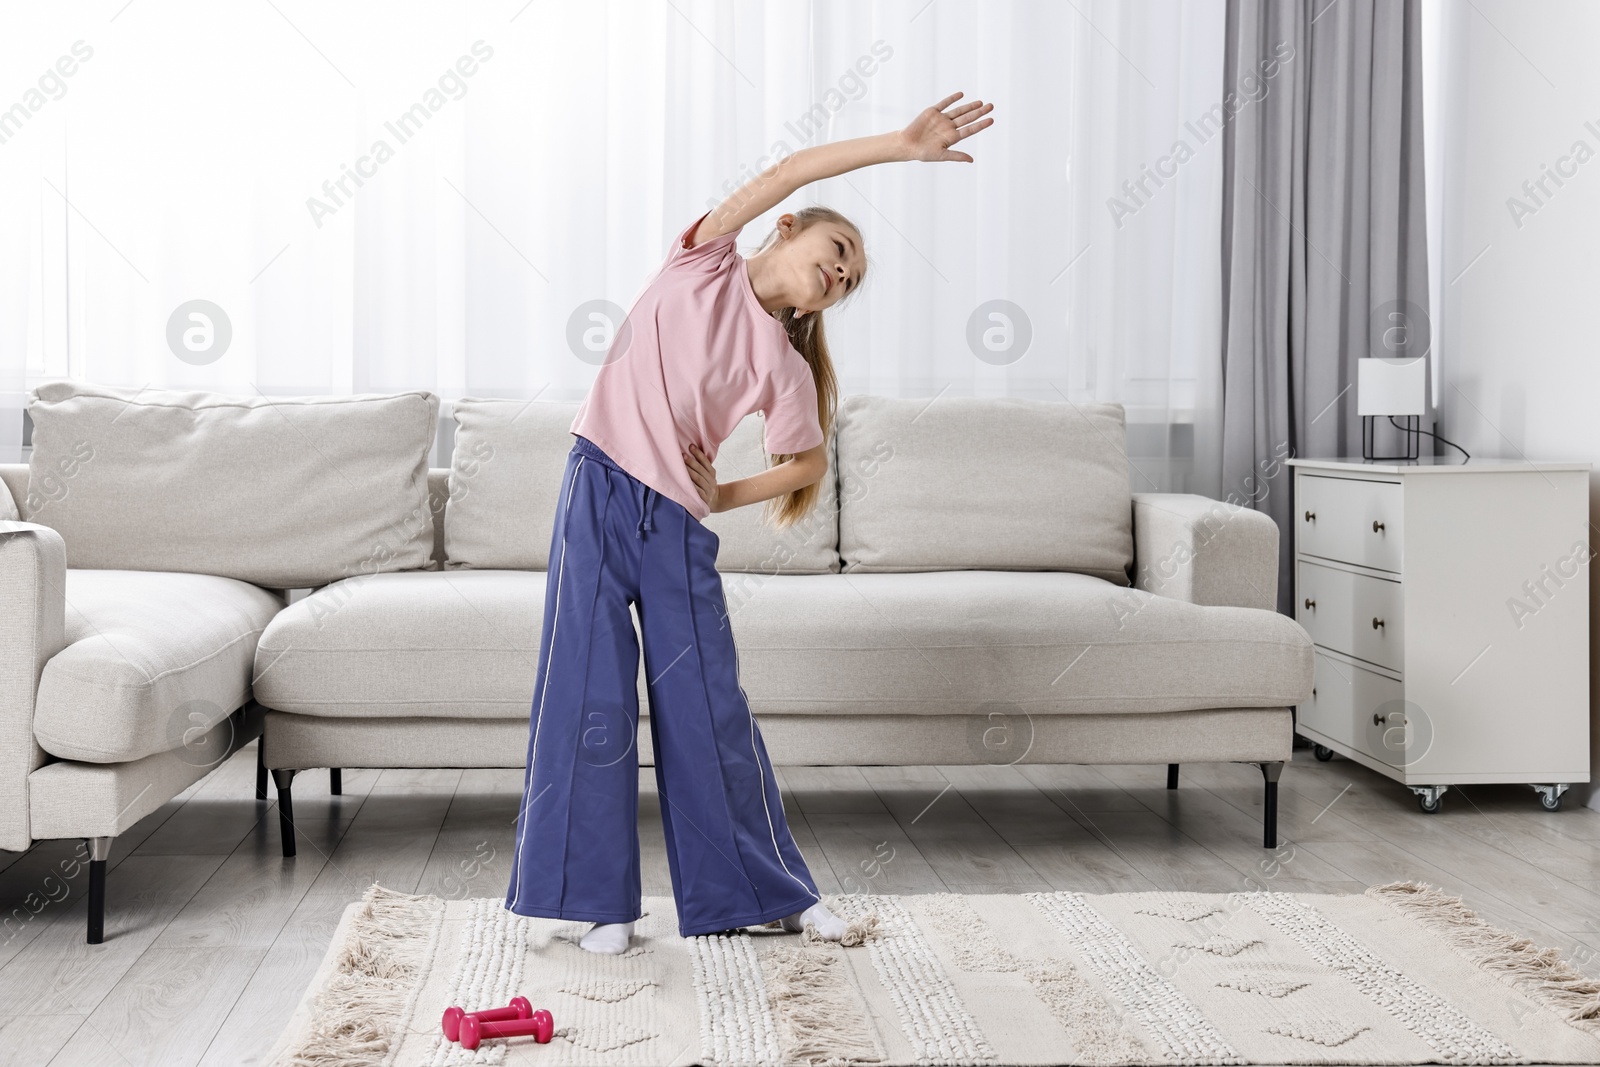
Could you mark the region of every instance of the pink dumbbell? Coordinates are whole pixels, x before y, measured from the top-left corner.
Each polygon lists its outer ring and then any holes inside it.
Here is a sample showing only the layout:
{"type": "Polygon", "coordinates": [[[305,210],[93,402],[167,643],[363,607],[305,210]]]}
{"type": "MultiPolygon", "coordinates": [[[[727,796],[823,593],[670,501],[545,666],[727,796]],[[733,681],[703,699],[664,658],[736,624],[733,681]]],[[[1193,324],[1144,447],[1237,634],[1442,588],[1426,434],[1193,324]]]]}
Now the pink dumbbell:
{"type": "Polygon", "coordinates": [[[444,1034],[449,1041],[459,1041],[464,1019],[473,1018],[481,1022],[523,1020],[530,1018],[536,1013],[526,998],[519,996],[511,1000],[508,1007],[468,1013],[459,1007],[448,1007],[443,1014],[442,1027],[444,1034]]]}
{"type": "Polygon", "coordinates": [[[477,1049],[484,1038],[501,1038],[533,1035],[537,1043],[548,1043],[553,1035],[553,1018],[550,1012],[540,1008],[528,1018],[500,1022],[484,1021],[470,1015],[461,1019],[460,1034],[460,1046],[469,1051],[477,1049]]]}

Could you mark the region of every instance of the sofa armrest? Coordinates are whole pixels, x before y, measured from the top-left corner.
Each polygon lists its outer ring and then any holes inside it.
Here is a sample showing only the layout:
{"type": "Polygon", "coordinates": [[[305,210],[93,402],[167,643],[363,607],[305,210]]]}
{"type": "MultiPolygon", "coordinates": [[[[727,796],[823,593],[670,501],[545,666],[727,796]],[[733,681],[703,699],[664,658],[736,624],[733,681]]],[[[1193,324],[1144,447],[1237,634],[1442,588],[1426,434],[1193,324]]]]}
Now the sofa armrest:
{"type": "Polygon", "coordinates": [[[1134,586],[1140,590],[1204,606],[1238,606],[1277,610],[1277,596],[1279,531],[1274,520],[1265,513],[1192,494],[1133,494],[1134,522],[1134,586]]]}
{"type": "Polygon", "coordinates": [[[66,552],[62,535],[47,526],[0,520],[0,603],[6,606],[0,614],[0,849],[23,850],[32,843],[29,822],[28,775],[45,762],[45,754],[35,742],[33,723],[39,681],[46,663],[64,647],[66,552]]]}

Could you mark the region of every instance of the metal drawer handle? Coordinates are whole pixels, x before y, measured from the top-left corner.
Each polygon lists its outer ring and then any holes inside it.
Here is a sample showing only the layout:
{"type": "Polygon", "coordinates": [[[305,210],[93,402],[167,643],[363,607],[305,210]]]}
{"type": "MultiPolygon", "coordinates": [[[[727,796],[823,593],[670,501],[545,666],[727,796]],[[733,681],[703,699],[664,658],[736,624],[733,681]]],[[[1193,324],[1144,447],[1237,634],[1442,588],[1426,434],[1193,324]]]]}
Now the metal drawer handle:
{"type": "Polygon", "coordinates": [[[1307,597],[1304,601],[1304,607],[1308,610],[1314,610],[1316,606],[1316,600],[1307,597]]]}
{"type": "Polygon", "coordinates": [[[1382,521],[1374,520],[1372,525],[1374,533],[1383,532],[1385,529],[1385,525],[1382,521]]]}
{"type": "Polygon", "coordinates": [[[1317,694],[1317,690],[1314,686],[1311,694],[1314,700],[1317,694]]]}
{"type": "Polygon", "coordinates": [[[1372,621],[1372,625],[1375,630],[1381,628],[1385,628],[1385,621],[1375,616],[1372,621]]]}
{"type": "Polygon", "coordinates": [[[1374,713],[1373,718],[1373,726],[1384,726],[1386,721],[1385,717],[1378,713],[1374,713]]]}
{"type": "Polygon", "coordinates": [[[1315,512],[1307,510],[1304,514],[1305,522],[1314,522],[1316,517],[1315,512]]]}

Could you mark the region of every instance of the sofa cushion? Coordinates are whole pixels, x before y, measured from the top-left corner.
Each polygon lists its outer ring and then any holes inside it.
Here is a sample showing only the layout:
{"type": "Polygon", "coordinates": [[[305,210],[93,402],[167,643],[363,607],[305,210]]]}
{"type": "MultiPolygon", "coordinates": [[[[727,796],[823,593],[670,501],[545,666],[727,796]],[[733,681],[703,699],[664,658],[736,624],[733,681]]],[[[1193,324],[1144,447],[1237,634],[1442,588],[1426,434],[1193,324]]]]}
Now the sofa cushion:
{"type": "Polygon", "coordinates": [[[1162,712],[1209,708],[1282,707],[1308,699],[1313,669],[1311,641],[1295,621],[1279,613],[1246,608],[1197,606],[1072,573],[962,570],[908,574],[846,574],[812,577],[775,576],[753,591],[740,590],[734,575],[723,582],[740,656],[741,682],[757,714],[896,712],[915,715],[974,713],[999,703],[1040,714],[1162,712]]]}
{"type": "MultiPolygon", "coordinates": [[[[259,636],[285,603],[282,595],[230,578],[179,572],[67,569],[66,574],[65,647],[47,662],[41,676],[34,716],[35,739],[46,752],[64,759],[98,763],[123,762],[182,748],[250,699],[252,668],[259,636]]],[[[214,745],[195,748],[196,760],[215,761],[214,745]]]]}
{"type": "Polygon", "coordinates": [[[61,380],[40,385],[29,396],[34,429],[28,492],[21,506],[27,520],[57,529],[66,543],[69,567],[190,572],[228,577],[278,589],[310,587],[351,575],[426,566],[433,541],[425,478],[437,422],[438,398],[428,392],[289,397],[117,388],[61,380]]]}
{"type": "Polygon", "coordinates": [[[569,429],[579,407],[578,402],[463,397],[452,402],[456,430],[449,471],[449,489],[444,521],[445,569],[547,569],[554,516],[567,457],[575,439],[569,429]]]}
{"type": "MultiPolygon", "coordinates": [[[[740,656],[742,686],[756,714],[970,714],[1000,703],[1038,714],[1156,712],[1209,708],[1283,707],[1307,699],[1312,677],[1312,644],[1293,619],[1258,609],[1196,606],[1071,573],[957,570],[913,574],[723,575],[723,584],[740,656]]],[[[291,605],[270,624],[258,651],[256,695],[270,709],[326,716],[388,717],[527,718],[534,693],[546,571],[461,571],[372,575],[331,586],[291,605]]],[[[637,689],[647,710],[642,661],[637,689]]]]}
{"type": "Polygon", "coordinates": [[[1048,570],[1084,573],[1126,586],[1133,556],[1132,511],[1122,407],[1114,404],[1076,404],[1011,398],[950,397],[906,399],[851,394],[841,402],[837,450],[841,488],[840,553],[845,572],[933,571],[949,569],[1048,570]]]}
{"type": "MultiPolygon", "coordinates": [[[[837,573],[841,568],[838,553],[838,502],[832,445],[827,449],[829,468],[821,483],[816,505],[806,516],[786,530],[777,530],[763,521],[767,502],[709,515],[703,523],[719,537],[716,567],[722,573],[797,574],[837,573]]],[[[728,482],[756,475],[767,469],[768,460],[762,449],[762,420],[757,414],[745,417],[719,449],[714,464],[719,482],[728,482]]]]}
{"type": "Polygon", "coordinates": [[[547,572],[540,570],[470,570],[377,573],[344,580],[296,600],[270,621],[257,650],[255,696],[262,705],[279,711],[338,717],[528,718],[535,681],[547,572]]]}
{"type": "MultiPolygon", "coordinates": [[[[569,430],[579,405],[575,402],[464,398],[453,403],[457,428],[449,478],[449,495],[444,522],[447,569],[547,569],[558,497],[567,458],[575,439],[569,430]]],[[[704,524],[719,536],[718,570],[781,573],[824,573],[837,571],[837,504],[830,470],[816,508],[805,520],[786,531],[776,532],[762,521],[762,505],[710,515],[704,524]]],[[[746,417],[719,450],[716,462],[719,479],[726,482],[764,471],[759,416],[746,417]]]]}

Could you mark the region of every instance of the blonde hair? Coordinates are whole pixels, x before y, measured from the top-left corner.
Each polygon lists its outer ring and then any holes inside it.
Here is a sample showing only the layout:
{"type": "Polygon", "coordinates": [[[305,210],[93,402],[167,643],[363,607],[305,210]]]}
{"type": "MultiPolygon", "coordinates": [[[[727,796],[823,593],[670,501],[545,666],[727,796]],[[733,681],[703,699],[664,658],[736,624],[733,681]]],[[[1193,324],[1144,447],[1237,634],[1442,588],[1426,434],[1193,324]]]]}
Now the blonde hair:
{"type": "MultiPolygon", "coordinates": [[[[822,312],[816,310],[797,317],[793,307],[779,309],[776,317],[787,332],[793,346],[810,366],[818,398],[818,416],[824,442],[829,440],[833,431],[838,397],[837,379],[826,340],[822,312]]],[[[804,518],[816,504],[821,494],[821,481],[769,500],[764,513],[768,522],[779,529],[787,528],[804,518]]],[[[839,211],[820,205],[810,205],[792,212],[797,221],[797,232],[803,232],[817,222],[832,222],[846,226],[860,235],[860,229],[839,211]]],[[[754,254],[759,254],[774,246],[780,238],[775,226],[754,254]]],[[[793,455],[768,453],[769,467],[790,459],[793,455]]],[[[866,281],[865,267],[859,283],[840,303],[853,297],[866,281]]]]}

